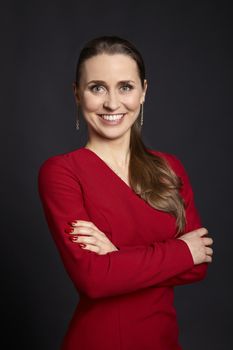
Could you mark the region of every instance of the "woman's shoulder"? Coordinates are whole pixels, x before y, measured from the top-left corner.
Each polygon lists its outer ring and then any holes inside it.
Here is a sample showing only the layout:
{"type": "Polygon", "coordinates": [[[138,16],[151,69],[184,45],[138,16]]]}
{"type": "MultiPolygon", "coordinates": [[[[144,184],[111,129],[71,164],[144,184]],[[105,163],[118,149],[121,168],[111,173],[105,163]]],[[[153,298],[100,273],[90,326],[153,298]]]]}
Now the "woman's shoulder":
{"type": "Polygon", "coordinates": [[[39,167],[39,173],[52,170],[57,170],[61,169],[65,170],[72,169],[72,165],[75,161],[76,163],[82,155],[82,151],[83,147],[66,152],[56,154],[48,157],[43,160],[39,167]]]}
{"type": "Polygon", "coordinates": [[[147,150],[153,154],[163,158],[164,159],[165,159],[168,164],[176,173],[176,174],[181,176],[185,174],[186,176],[186,171],[182,161],[181,161],[180,157],[173,153],[171,153],[159,150],[151,149],[147,148],[147,150]]]}

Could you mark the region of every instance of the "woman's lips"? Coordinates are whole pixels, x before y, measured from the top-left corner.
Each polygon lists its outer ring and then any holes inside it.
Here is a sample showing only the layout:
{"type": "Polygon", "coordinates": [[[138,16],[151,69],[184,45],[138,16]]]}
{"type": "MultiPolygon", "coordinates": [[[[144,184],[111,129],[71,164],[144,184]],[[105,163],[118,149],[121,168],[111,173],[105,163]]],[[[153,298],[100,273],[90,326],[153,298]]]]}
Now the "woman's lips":
{"type": "Polygon", "coordinates": [[[104,113],[102,114],[98,114],[98,115],[105,124],[111,125],[115,125],[120,123],[124,117],[126,113],[120,113],[110,114],[104,113]]]}

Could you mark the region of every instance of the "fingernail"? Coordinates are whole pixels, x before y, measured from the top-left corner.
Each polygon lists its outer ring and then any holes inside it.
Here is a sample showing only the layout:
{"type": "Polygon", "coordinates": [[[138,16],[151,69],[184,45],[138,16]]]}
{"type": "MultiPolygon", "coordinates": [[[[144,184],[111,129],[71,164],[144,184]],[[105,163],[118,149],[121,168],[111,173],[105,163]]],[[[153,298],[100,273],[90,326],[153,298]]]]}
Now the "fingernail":
{"type": "Polygon", "coordinates": [[[86,244],[82,243],[79,243],[79,246],[83,248],[86,247],[86,244]]]}
{"type": "Polygon", "coordinates": [[[74,231],[74,228],[66,228],[65,231],[66,233],[70,233],[74,231]]]}
{"type": "Polygon", "coordinates": [[[70,221],[72,222],[68,222],[69,225],[76,225],[77,221],[70,221]]]}

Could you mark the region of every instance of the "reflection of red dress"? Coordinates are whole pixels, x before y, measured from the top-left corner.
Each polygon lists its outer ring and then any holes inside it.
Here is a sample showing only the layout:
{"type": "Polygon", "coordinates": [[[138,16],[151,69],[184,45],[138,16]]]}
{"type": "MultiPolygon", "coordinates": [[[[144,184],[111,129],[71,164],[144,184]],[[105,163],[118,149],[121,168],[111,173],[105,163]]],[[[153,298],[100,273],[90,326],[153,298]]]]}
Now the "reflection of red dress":
{"type": "MultiPolygon", "coordinates": [[[[136,194],[99,156],[92,151],[83,147],[67,153],[51,157],[42,164],[39,173],[39,192],[48,225],[65,267],[79,294],[80,299],[62,344],[62,350],[180,350],[176,314],[173,303],[174,293],[174,286],[195,282],[205,277],[208,263],[194,265],[191,253],[186,243],[176,238],[175,218],[171,215],[153,208],[136,194]],[[91,221],[103,232],[104,232],[119,250],[102,255],[80,248],[78,244],[70,242],[68,234],[63,231],[70,226],[66,223],[76,219],[91,221]]],[[[147,149],[153,153],[166,158],[170,165],[183,182],[181,193],[187,205],[186,211],[187,221],[185,233],[203,226],[195,206],[193,193],[188,176],[180,160],[175,155],[147,149]]]]}

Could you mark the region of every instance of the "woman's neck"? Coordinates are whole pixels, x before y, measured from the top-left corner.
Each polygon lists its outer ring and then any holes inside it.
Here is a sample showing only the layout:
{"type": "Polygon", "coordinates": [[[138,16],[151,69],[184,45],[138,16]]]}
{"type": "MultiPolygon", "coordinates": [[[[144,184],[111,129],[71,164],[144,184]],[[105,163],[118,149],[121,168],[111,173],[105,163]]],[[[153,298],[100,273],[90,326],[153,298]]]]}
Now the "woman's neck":
{"type": "Polygon", "coordinates": [[[89,141],[88,141],[86,145],[84,147],[89,149],[96,153],[98,155],[105,161],[113,167],[121,171],[125,172],[128,168],[130,157],[130,152],[129,145],[123,145],[119,146],[102,143],[103,144],[94,144],[89,141]]]}

